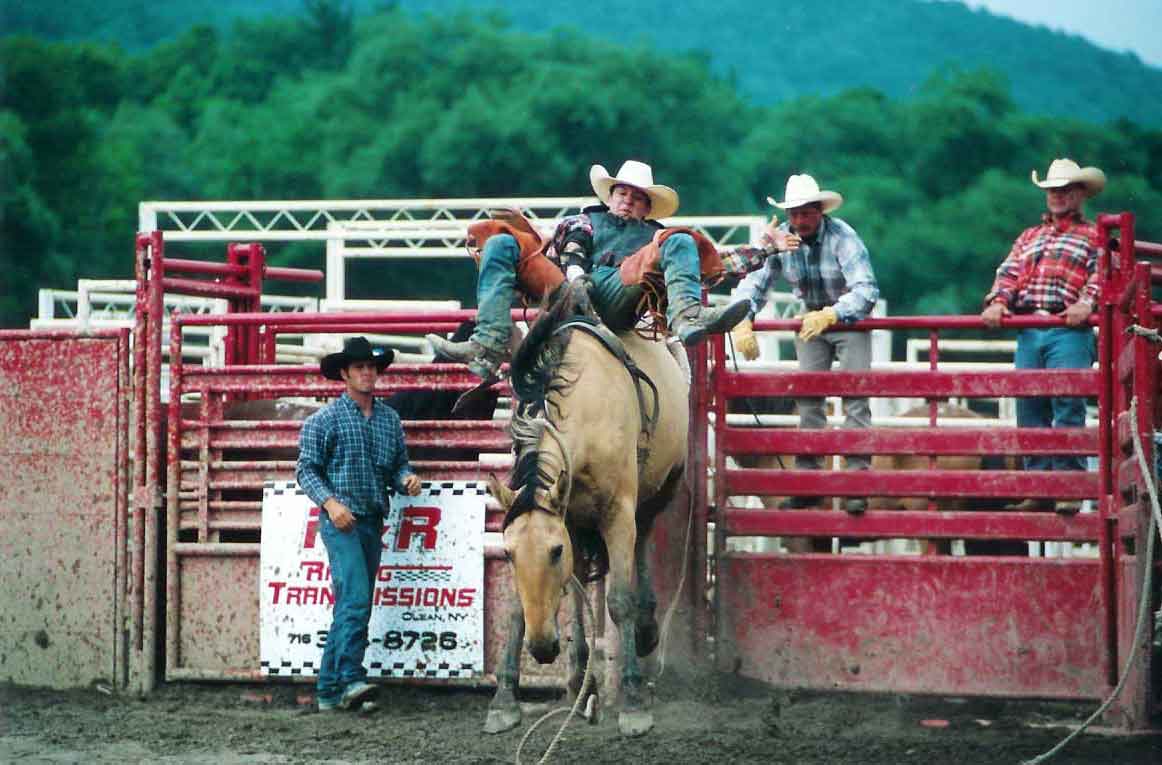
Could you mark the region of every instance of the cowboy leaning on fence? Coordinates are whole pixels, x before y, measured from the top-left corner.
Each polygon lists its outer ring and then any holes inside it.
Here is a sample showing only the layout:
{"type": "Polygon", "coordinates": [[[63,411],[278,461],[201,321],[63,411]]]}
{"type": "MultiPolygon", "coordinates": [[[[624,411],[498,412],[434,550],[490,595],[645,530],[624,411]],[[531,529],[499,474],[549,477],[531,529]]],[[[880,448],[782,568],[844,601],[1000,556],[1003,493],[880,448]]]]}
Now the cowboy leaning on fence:
{"type": "MultiPolygon", "coordinates": [[[[880,294],[866,246],[851,225],[831,215],[844,201],[840,193],[820,188],[813,176],[802,174],[789,177],[782,202],[768,197],[770,205],[786,210],[790,221],[779,224],[773,219],[759,246],[744,246],[722,254],[728,272],[751,272],[735,289],[732,296],[746,300],[751,318],[762,309],[780,274],[808,309],[794,343],[800,371],[829,371],[835,359],[844,371],[864,371],[871,367],[871,345],[868,331],[826,331],[868,317],[880,294]]],[[[805,397],[797,399],[801,429],[819,429],[827,427],[823,398],[805,397]]],[[[844,397],[845,428],[869,428],[872,420],[867,397],[844,397]]],[[[737,351],[750,361],[758,357],[759,349],[749,317],[737,325],[731,334],[737,351]]],[[[781,503],[781,509],[817,506],[820,497],[798,496],[781,503]]],[[[866,511],[867,499],[852,496],[844,501],[844,509],[853,515],[866,511]]],[[[871,466],[869,455],[848,455],[847,469],[866,470],[871,466]]],[[[797,455],[796,466],[801,469],[821,469],[820,456],[797,455]]]]}

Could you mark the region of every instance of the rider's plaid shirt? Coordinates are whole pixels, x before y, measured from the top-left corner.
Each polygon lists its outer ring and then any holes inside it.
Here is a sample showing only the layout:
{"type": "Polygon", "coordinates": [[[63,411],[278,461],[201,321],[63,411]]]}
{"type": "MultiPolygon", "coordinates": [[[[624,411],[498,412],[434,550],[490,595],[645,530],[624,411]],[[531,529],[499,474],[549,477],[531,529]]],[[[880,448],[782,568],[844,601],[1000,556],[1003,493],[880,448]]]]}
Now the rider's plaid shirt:
{"type": "MultiPolygon", "coordinates": [[[[851,226],[839,219],[824,215],[816,242],[813,246],[805,242],[795,250],[778,252],[760,247],[744,246],[720,253],[727,275],[748,274],[732,292],[732,299],[749,299],[751,316],[757,315],[767,301],[767,294],[781,274],[809,311],[831,306],[841,322],[853,322],[867,317],[872,312],[879,295],[878,286],[865,245],[851,226]]],[[[788,222],[779,225],[782,231],[789,231],[788,222]]]]}
{"type": "Polygon", "coordinates": [[[311,500],[321,507],[328,498],[335,497],[358,515],[381,514],[388,510],[386,486],[391,484],[397,491],[404,492],[402,481],[413,472],[409,464],[400,417],[389,405],[373,399],[372,416],[366,419],[356,403],[346,394],[306,419],[300,433],[300,451],[296,473],[299,485],[311,500]]]}
{"type": "Polygon", "coordinates": [[[1097,226],[1078,215],[1055,223],[1049,214],[1043,214],[1041,225],[1028,228],[1018,237],[1007,257],[997,269],[995,281],[984,301],[985,306],[1000,301],[1016,312],[1029,312],[1040,310],[1058,313],[1082,299],[1096,305],[1100,291],[1097,270],[1097,226]]]}

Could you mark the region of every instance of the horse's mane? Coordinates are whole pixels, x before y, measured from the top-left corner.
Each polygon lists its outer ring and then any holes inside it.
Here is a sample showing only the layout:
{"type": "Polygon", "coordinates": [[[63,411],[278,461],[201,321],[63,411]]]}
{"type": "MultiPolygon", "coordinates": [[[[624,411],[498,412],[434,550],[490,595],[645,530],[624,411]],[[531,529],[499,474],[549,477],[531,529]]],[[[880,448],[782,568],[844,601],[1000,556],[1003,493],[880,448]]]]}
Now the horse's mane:
{"type": "Polygon", "coordinates": [[[537,414],[547,414],[549,394],[555,391],[567,389],[576,379],[562,375],[565,351],[572,330],[557,332],[559,327],[582,312],[581,304],[584,297],[584,286],[566,283],[549,297],[538,318],[514,353],[510,366],[511,385],[522,407],[528,407],[537,414]]]}
{"type": "MultiPolygon", "coordinates": [[[[563,360],[573,329],[557,331],[562,324],[587,312],[584,284],[566,283],[549,298],[540,315],[514,354],[510,366],[511,385],[517,400],[509,429],[516,458],[508,483],[510,489],[519,489],[504,521],[505,527],[518,516],[538,508],[536,498],[539,491],[550,489],[564,468],[563,464],[546,465],[546,453],[540,449],[551,409],[559,416],[559,409],[551,394],[567,391],[578,379],[563,360]]],[[[572,533],[577,547],[589,564],[589,581],[601,578],[608,570],[608,551],[597,531],[574,528],[572,533]]]]}

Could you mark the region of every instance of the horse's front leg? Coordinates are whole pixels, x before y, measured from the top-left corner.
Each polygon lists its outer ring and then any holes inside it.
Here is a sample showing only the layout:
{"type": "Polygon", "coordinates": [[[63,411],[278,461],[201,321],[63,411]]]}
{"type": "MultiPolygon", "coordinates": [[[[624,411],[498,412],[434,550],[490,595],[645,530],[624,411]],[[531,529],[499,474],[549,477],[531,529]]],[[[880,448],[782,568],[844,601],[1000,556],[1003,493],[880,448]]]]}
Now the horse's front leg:
{"type": "Polygon", "coordinates": [[[618,726],[621,733],[628,736],[642,735],[653,727],[653,715],[644,707],[643,680],[636,644],[638,601],[634,580],[634,555],[637,534],[634,518],[634,503],[630,501],[618,501],[623,506],[614,508],[612,515],[614,519],[604,538],[609,554],[610,567],[607,600],[608,610],[619,634],[621,667],[618,726]]]}
{"type": "MultiPolygon", "coordinates": [[[[587,641],[585,630],[586,596],[584,590],[573,589],[574,617],[572,627],[572,645],[570,653],[570,674],[568,685],[570,701],[574,703],[584,684],[586,697],[581,700],[581,710],[591,723],[597,723],[597,712],[599,680],[590,664],[593,654],[587,641]],[[589,682],[585,685],[585,675],[587,668],[590,674],[589,682]]],[[[579,583],[584,581],[587,571],[583,570],[579,562],[575,575],[579,583]]],[[[580,561],[581,557],[575,557],[574,561],[580,561]]],[[[591,630],[595,629],[595,625],[591,625],[591,630]]]]}
{"type": "Polygon", "coordinates": [[[497,690],[489,706],[484,727],[485,733],[499,733],[516,727],[521,722],[521,712],[516,696],[519,685],[520,667],[520,657],[524,636],[524,620],[523,611],[519,598],[514,595],[514,602],[510,611],[508,635],[502,666],[497,670],[497,690]]]}

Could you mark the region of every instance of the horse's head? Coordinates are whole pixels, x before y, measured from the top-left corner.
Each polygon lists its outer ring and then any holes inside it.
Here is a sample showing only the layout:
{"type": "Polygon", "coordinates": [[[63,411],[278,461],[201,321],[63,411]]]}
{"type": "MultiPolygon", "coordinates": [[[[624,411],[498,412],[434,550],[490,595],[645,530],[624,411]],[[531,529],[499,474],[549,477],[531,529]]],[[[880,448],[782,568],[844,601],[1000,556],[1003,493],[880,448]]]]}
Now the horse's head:
{"type": "Polygon", "coordinates": [[[563,593],[573,573],[573,555],[572,542],[561,513],[556,510],[549,491],[541,489],[526,494],[512,491],[493,476],[489,480],[490,491],[505,512],[504,549],[512,569],[517,592],[523,610],[526,643],[530,653],[539,663],[546,664],[555,660],[560,651],[557,614],[563,593]]]}

